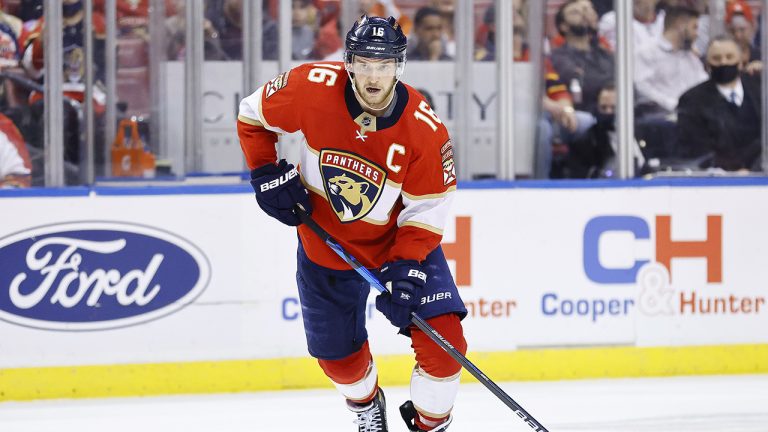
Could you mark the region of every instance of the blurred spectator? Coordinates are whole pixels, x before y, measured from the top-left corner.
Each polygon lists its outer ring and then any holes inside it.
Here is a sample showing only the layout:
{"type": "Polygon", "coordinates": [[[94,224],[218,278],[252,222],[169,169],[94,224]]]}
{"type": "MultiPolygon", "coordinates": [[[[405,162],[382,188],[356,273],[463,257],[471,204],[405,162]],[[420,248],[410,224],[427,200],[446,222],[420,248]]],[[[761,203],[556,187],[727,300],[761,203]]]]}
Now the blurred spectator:
{"type": "MultiPolygon", "coordinates": [[[[64,94],[78,101],[83,103],[85,90],[84,79],[85,61],[92,61],[94,65],[94,100],[97,113],[103,112],[106,97],[103,90],[104,76],[104,49],[106,25],[103,15],[97,12],[93,12],[93,59],[84,59],[84,13],[82,0],[63,0],[62,4],[63,10],[63,86],[64,94]]],[[[28,37],[22,59],[22,65],[29,76],[33,79],[38,80],[43,78],[44,66],[43,32],[45,19],[41,18],[35,22],[30,24],[32,28],[28,37]]],[[[42,99],[42,94],[34,94],[30,96],[32,102],[42,99]]]]}
{"type": "Polygon", "coordinates": [[[406,15],[402,13],[393,0],[360,0],[360,15],[387,17],[391,16],[395,18],[400,25],[404,33],[409,37],[413,24],[412,20],[406,15]]]}
{"type": "MultiPolygon", "coordinates": [[[[166,41],[166,55],[168,60],[182,60],[185,58],[186,26],[186,0],[175,0],[166,11],[170,15],[165,19],[166,41]]],[[[204,58],[207,60],[221,60],[226,59],[226,54],[223,50],[219,38],[219,33],[208,18],[204,18],[203,24],[204,38],[204,58]]]]}
{"type": "Polygon", "coordinates": [[[617,146],[617,137],[615,131],[616,91],[613,83],[607,83],[598,94],[595,116],[597,121],[583,136],[577,139],[569,146],[568,168],[568,178],[588,178],[613,177],[616,168],[615,157],[617,146]]]}
{"type": "MultiPolygon", "coordinates": [[[[208,0],[205,4],[205,18],[209,20],[218,35],[219,43],[221,51],[215,60],[242,60],[242,54],[243,45],[242,34],[242,0],[208,0]]],[[[214,60],[210,58],[205,58],[208,60],[214,60]]]]}
{"type": "MultiPolygon", "coordinates": [[[[576,140],[581,138],[594,123],[595,119],[590,113],[575,110],[572,99],[569,92],[557,73],[553,68],[549,59],[545,58],[544,62],[545,72],[545,87],[546,93],[542,99],[542,117],[539,124],[535,162],[535,178],[548,178],[552,176],[552,166],[553,152],[557,151],[559,146],[569,146],[576,140]]],[[[515,57],[515,61],[528,61],[528,54],[526,50],[525,56],[519,59],[515,57]]]]}
{"type": "MultiPolygon", "coordinates": [[[[10,66],[18,66],[18,62],[21,50],[20,43],[20,39],[23,28],[23,24],[21,20],[14,16],[0,10],[0,68],[10,66]]],[[[0,1],[0,6],[2,5],[2,1],[0,1]]]]}
{"type": "Polygon", "coordinates": [[[456,49],[454,25],[455,5],[456,0],[431,0],[431,7],[439,11],[443,19],[443,40],[445,47],[446,54],[451,58],[455,58],[456,54],[456,49]]]}
{"type": "MultiPolygon", "coordinates": [[[[550,58],[544,57],[544,72],[545,94],[542,98],[542,116],[539,122],[534,172],[535,178],[550,178],[553,155],[553,145],[569,144],[577,137],[582,136],[595,120],[590,113],[574,110],[573,101],[567,87],[553,67],[550,58]]],[[[525,1],[517,0],[515,6],[513,37],[513,53],[515,62],[530,62],[530,54],[525,38],[527,24],[523,17],[525,1]]],[[[484,16],[484,22],[487,27],[485,44],[476,53],[476,57],[483,56],[477,60],[490,61],[495,61],[495,8],[493,4],[486,9],[484,16]]]]}
{"type": "Polygon", "coordinates": [[[727,30],[738,44],[742,54],[742,58],[741,63],[745,65],[745,72],[752,74],[758,72],[762,68],[761,57],[761,53],[754,43],[754,38],[756,32],[752,10],[747,3],[740,0],[732,0],[727,3],[726,10],[725,21],[727,30]]]}
{"type": "Polygon", "coordinates": [[[340,2],[337,0],[314,0],[314,4],[317,10],[318,20],[317,29],[313,51],[312,58],[322,59],[344,47],[340,34],[340,2]]]}
{"type": "MultiPolygon", "coordinates": [[[[119,36],[138,36],[148,41],[149,13],[149,0],[116,0],[116,13],[118,33],[119,36]]],[[[105,14],[105,0],[94,0],[93,3],[94,10],[101,14],[105,14]]]]}
{"type": "Polygon", "coordinates": [[[0,187],[26,187],[30,186],[30,181],[31,167],[26,149],[23,143],[14,143],[7,134],[0,130],[0,187]]]}
{"type": "MultiPolygon", "coordinates": [[[[20,68],[19,61],[21,57],[23,24],[20,19],[14,16],[0,10],[0,71],[7,72],[24,73],[20,68]]],[[[21,101],[13,82],[9,80],[4,80],[0,86],[0,110],[19,105],[21,101]]],[[[0,7],[4,4],[0,1],[0,7]]]]}
{"type": "Polygon", "coordinates": [[[709,42],[710,25],[709,20],[708,7],[710,0],[661,0],[658,7],[659,8],[666,11],[670,9],[681,7],[692,9],[696,11],[699,15],[698,20],[698,35],[693,44],[694,50],[698,55],[703,56],[709,42]]]}
{"type": "MultiPolygon", "coordinates": [[[[635,50],[650,42],[659,39],[663,32],[665,11],[657,9],[659,0],[633,0],[633,38],[635,50]]],[[[616,15],[615,11],[611,11],[604,14],[600,19],[598,27],[600,36],[604,37],[610,46],[611,50],[615,50],[616,38],[616,15]]]]}
{"type": "MultiPolygon", "coordinates": [[[[405,34],[409,36],[409,43],[411,37],[410,33],[412,28],[413,23],[409,17],[401,12],[393,0],[385,0],[381,1],[371,0],[359,0],[359,15],[387,17],[394,16],[405,34]]],[[[340,37],[337,36],[341,30],[339,26],[338,17],[334,21],[335,30],[338,40],[338,44],[334,50],[330,51],[326,48],[322,42],[322,37],[323,29],[321,28],[318,38],[317,50],[319,57],[326,61],[343,61],[343,57],[344,47],[340,37]]],[[[327,2],[332,4],[332,1],[327,2]]]]}
{"type": "MultiPolygon", "coordinates": [[[[495,57],[495,6],[492,2],[486,9],[483,15],[483,20],[481,24],[477,26],[475,37],[475,60],[484,61],[493,61],[495,57]]],[[[526,40],[527,17],[527,0],[513,0],[513,40],[516,58],[522,55],[524,45],[526,40]]]]}
{"type": "Polygon", "coordinates": [[[686,148],[692,157],[710,151],[714,153],[713,166],[731,171],[738,170],[760,170],[761,140],[761,87],[760,78],[741,74],[742,66],[740,49],[737,41],[729,36],[719,36],[712,40],[706,54],[707,69],[710,75],[710,79],[684,93],[680,99],[678,110],[678,127],[680,144],[686,148]]]}
{"type": "MultiPolygon", "coordinates": [[[[594,7],[592,0],[576,0],[577,5],[573,6],[581,9],[586,21],[587,32],[590,36],[590,40],[594,43],[598,43],[603,48],[611,52],[612,50],[611,46],[607,40],[598,34],[598,15],[594,7]]],[[[565,44],[565,38],[558,28],[559,33],[550,39],[549,43],[551,49],[559,48],[565,44]]],[[[565,1],[561,7],[570,2],[569,1],[565,1]]],[[[555,18],[557,22],[557,16],[555,18]]]]}
{"type": "Polygon", "coordinates": [[[445,42],[443,37],[444,33],[444,22],[441,14],[437,9],[430,7],[422,7],[416,12],[414,20],[414,37],[409,38],[408,42],[409,48],[407,52],[407,56],[408,60],[442,61],[449,60],[453,60],[451,56],[447,54],[445,42]]]}
{"type": "MultiPolygon", "coordinates": [[[[614,83],[608,83],[599,91],[595,114],[596,122],[587,132],[573,142],[569,147],[569,153],[566,168],[568,178],[613,178],[617,177],[618,164],[616,158],[618,151],[618,137],[615,131],[615,119],[617,95],[614,83]]],[[[636,140],[632,140],[629,149],[632,153],[636,175],[643,174],[648,169],[645,158],[636,140]]]]}
{"type": "MultiPolygon", "coordinates": [[[[95,121],[102,123],[105,109],[106,95],[104,89],[105,76],[104,63],[106,22],[103,15],[97,12],[92,14],[93,36],[93,57],[86,60],[84,50],[84,13],[82,0],[62,0],[63,28],[62,36],[63,60],[63,79],[62,88],[64,95],[81,103],[85,100],[85,61],[93,61],[94,79],[93,94],[94,110],[97,116],[95,121]]],[[[29,24],[30,30],[22,59],[22,65],[26,73],[34,80],[42,81],[44,77],[44,50],[43,43],[45,19],[41,18],[29,24]]],[[[79,117],[82,113],[80,109],[67,104],[64,113],[65,120],[64,157],[65,161],[76,167],[80,162],[81,126],[79,117]]],[[[42,111],[43,93],[32,92],[29,97],[29,101],[33,106],[33,117],[42,122],[42,111]]],[[[96,141],[97,146],[104,146],[103,127],[96,126],[96,141]]],[[[104,148],[97,148],[94,152],[96,165],[103,165],[104,148]]],[[[65,180],[70,184],[77,181],[77,171],[66,171],[65,180]]],[[[42,143],[29,139],[30,145],[42,147],[42,143]]]]}
{"type": "Polygon", "coordinates": [[[317,15],[317,10],[312,4],[310,0],[292,0],[292,60],[304,60],[313,58],[313,50],[315,42],[315,27],[317,15]]]}
{"type": "Polygon", "coordinates": [[[23,0],[14,5],[16,6],[8,11],[18,17],[22,22],[26,22],[36,20],[42,18],[43,14],[43,0],[23,0]]]}
{"type": "Polygon", "coordinates": [[[592,0],[593,6],[598,16],[601,17],[608,12],[613,10],[614,6],[614,0],[592,0]]]}
{"type": "Polygon", "coordinates": [[[639,49],[636,56],[635,71],[635,82],[638,95],[638,104],[642,106],[642,113],[667,115],[674,112],[680,95],[693,86],[707,79],[707,74],[699,57],[692,49],[693,43],[696,39],[698,30],[698,12],[688,8],[674,8],[667,11],[665,18],[665,29],[661,38],[639,49]]]}
{"type": "Polygon", "coordinates": [[[552,51],[551,57],[554,68],[569,87],[575,108],[582,111],[593,112],[599,90],[608,82],[613,81],[615,68],[613,55],[598,44],[593,42],[590,30],[591,18],[595,13],[588,2],[589,8],[584,8],[585,0],[569,0],[561,6],[555,17],[555,23],[558,30],[565,39],[564,45],[552,51]]]}

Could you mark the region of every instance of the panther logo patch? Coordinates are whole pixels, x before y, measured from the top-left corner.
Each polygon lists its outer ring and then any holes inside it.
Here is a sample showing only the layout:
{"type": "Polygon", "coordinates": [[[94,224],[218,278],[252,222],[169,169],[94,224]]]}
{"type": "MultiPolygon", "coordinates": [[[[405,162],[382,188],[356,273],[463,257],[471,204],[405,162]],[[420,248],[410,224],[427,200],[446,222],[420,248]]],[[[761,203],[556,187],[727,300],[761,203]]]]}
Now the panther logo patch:
{"type": "Polygon", "coordinates": [[[320,168],[327,197],[334,211],[342,223],[350,222],[361,219],[372,210],[380,196],[386,181],[386,171],[369,161],[355,154],[337,150],[325,149],[320,152],[320,168]]]}

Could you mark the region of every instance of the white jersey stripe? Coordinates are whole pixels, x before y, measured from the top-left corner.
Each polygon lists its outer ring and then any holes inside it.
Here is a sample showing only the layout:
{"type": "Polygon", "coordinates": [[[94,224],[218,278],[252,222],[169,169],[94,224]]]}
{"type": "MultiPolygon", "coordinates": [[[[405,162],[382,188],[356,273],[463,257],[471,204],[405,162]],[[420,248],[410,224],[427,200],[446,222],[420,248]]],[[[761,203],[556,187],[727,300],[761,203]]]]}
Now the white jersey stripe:
{"type": "Polygon", "coordinates": [[[453,198],[454,192],[451,190],[444,194],[436,194],[440,196],[436,198],[431,198],[417,197],[418,199],[410,199],[409,195],[403,194],[403,203],[405,207],[398,217],[398,226],[416,226],[436,233],[441,234],[450,209],[450,205],[453,198]]]}
{"type": "Polygon", "coordinates": [[[263,115],[261,102],[264,89],[264,86],[261,86],[253,93],[242,100],[239,106],[239,116],[243,116],[247,118],[259,121],[263,126],[266,129],[279,134],[286,134],[287,132],[279,127],[271,126],[266,120],[263,115]]]}

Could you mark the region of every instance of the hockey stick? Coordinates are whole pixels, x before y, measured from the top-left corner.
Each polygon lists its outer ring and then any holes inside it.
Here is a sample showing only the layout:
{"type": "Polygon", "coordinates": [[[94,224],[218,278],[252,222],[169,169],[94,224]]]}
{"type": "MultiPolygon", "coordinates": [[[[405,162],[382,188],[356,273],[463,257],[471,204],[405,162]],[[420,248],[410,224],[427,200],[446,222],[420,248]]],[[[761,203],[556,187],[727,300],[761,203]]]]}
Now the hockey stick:
{"type": "MultiPolygon", "coordinates": [[[[424,332],[428,337],[445,351],[465,369],[470,373],[504,403],[535,431],[548,432],[546,428],[542,425],[460,352],[421,317],[414,311],[411,315],[411,322],[424,332]]],[[[301,208],[296,207],[295,211],[302,221],[306,225],[322,239],[330,248],[378,291],[383,293],[388,291],[376,277],[353,256],[349,254],[321,227],[301,208]]]]}

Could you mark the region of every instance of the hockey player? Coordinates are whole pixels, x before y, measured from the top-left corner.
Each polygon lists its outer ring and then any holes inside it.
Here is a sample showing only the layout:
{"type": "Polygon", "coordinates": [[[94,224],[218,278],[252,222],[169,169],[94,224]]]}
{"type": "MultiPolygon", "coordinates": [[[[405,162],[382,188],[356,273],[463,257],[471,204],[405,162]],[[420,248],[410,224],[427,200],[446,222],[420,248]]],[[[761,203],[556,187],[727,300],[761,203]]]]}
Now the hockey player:
{"type": "Polygon", "coordinates": [[[269,215],[288,225],[298,226],[297,280],[308,350],[345,399],[349,409],[356,413],[359,432],[387,431],[385,396],[378,386],[377,370],[370,351],[365,324],[365,311],[370,285],[352,270],[307,227],[303,226],[293,209],[297,203],[312,213],[313,218],[362,264],[377,272],[390,291],[376,297],[376,306],[402,334],[410,337],[417,361],[411,377],[411,399],[400,410],[411,431],[445,431],[452,420],[451,412],[458,389],[461,367],[416,327],[410,325],[410,313],[416,311],[463,354],[467,350],[460,321],[466,314],[440,245],[444,223],[456,184],[452,146],[446,129],[419,92],[399,81],[405,66],[406,37],[394,18],[362,17],[346,35],[344,61],[304,64],[280,75],[240,102],[237,131],[249,167],[258,205],[269,215]],[[284,160],[276,161],[276,134],[301,130],[306,139],[300,154],[300,172],[284,160]]]}

